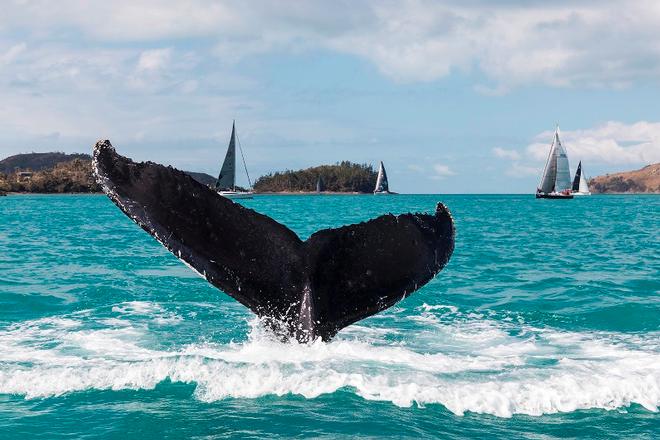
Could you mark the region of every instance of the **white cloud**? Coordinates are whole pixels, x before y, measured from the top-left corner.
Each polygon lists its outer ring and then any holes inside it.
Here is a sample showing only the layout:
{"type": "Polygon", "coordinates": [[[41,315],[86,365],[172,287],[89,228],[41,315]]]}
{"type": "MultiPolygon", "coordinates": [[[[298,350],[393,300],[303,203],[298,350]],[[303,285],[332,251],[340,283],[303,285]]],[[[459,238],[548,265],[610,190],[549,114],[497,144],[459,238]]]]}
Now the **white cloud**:
{"type": "Polygon", "coordinates": [[[517,162],[515,162],[506,170],[505,175],[516,178],[525,178],[529,176],[540,176],[542,169],[537,166],[530,165],[524,164],[517,162]]]}
{"type": "Polygon", "coordinates": [[[114,140],[141,140],[155,144],[160,139],[192,138],[211,136],[209,127],[217,127],[217,120],[230,119],[236,114],[236,108],[256,107],[255,99],[249,96],[228,95],[216,84],[217,78],[222,78],[222,86],[238,94],[248,86],[235,75],[218,68],[209,73],[191,72],[196,64],[195,57],[172,49],[143,51],[140,47],[74,48],[58,43],[48,43],[21,45],[18,49],[4,50],[0,33],[0,54],[8,53],[14,57],[9,67],[0,69],[0,98],[4,104],[0,108],[0,157],[21,148],[86,148],[97,138],[108,137],[114,140]],[[55,140],[49,133],[60,133],[55,140]]]}
{"type": "Polygon", "coordinates": [[[196,91],[198,89],[199,85],[198,81],[194,80],[185,80],[181,85],[181,91],[184,93],[192,93],[196,91]]]}
{"type": "Polygon", "coordinates": [[[446,177],[452,176],[456,174],[455,172],[451,170],[449,166],[442,164],[438,163],[433,165],[433,169],[434,175],[431,176],[432,179],[442,179],[446,177]]]}
{"type": "MultiPolygon", "coordinates": [[[[310,48],[328,49],[361,57],[373,62],[383,74],[400,81],[432,81],[456,71],[479,70],[486,77],[485,84],[475,84],[475,90],[489,94],[501,94],[521,85],[539,83],[556,87],[584,86],[622,88],[639,79],[656,81],[660,73],[660,3],[649,0],[507,3],[495,7],[487,0],[437,2],[428,0],[388,1],[375,0],[326,2],[322,0],[282,4],[274,0],[249,2],[193,0],[187,2],[118,0],[112,2],[61,0],[55,9],[48,0],[4,4],[0,29],[18,30],[38,38],[62,31],[79,32],[92,41],[109,42],[144,42],[201,39],[211,44],[200,45],[224,60],[231,61],[246,55],[281,50],[293,52],[310,48]]],[[[148,68],[164,59],[147,58],[143,67],[148,68]]]]}
{"type": "Polygon", "coordinates": [[[73,28],[95,39],[106,41],[154,41],[160,39],[171,39],[210,35],[217,33],[219,28],[230,32],[234,23],[243,21],[233,12],[242,9],[237,5],[232,6],[231,1],[191,0],[185,2],[173,0],[115,0],[111,2],[99,0],[84,1],[78,0],[60,0],[55,3],[51,0],[34,0],[23,2],[3,2],[3,14],[0,18],[0,28],[20,28],[37,33],[73,28]]]}
{"type": "MultiPolygon", "coordinates": [[[[615,164],[644,164],[660,162],[660,122],[653,122],[641,121],[630,124],[615,121],[611,121],[602,125],[588,129],[561,132],[560,136],[569,156],[572,161],[584,160],[590,163],[615,164]]],[[[552,132],[544,132],[536,136],[536,141],[527,147],[527,152],[530,157],[539,161],[545,160],[552,137],[552,132]]]]}
{"type": "Polygon", "coordinates": [[[0,65],[5,65],[10,63],[14,61],[19,55],[25,51],[27,44],[23,42],[13,45],[3,53],[0,53],[0,65]]]}
{"type": "Polygon", "coordinates": [[[522,155],[520,152],[512,149],[505,149],[500,147],[496,147],[492,149],[493,154],[497,157],[510,160],[505,172],[506,176],[517,178],[524,178],[530,176],[537,175],[540,173],[538,166],[530,165],[531,164],[521,163],[522,155]]]}
{"type": "MultiPolygon", "coordinates": [[[[245,108],[258,118],[267,118],[268,97],[261,97],[255,83],[227,63],[257,54],[273,52],[297,53],[317,49],[354,55],[370,61],[384,74],[398,81],[432,81],[457,71],[469,72],[471,78],[483,78],[473,89],[498,96],[522,85],[539,83],[558,87],[581,86],[621,88],[640,80],[657,81],[660,76],[660,4],[652,2],[552,2],[518,6],[514,1],[493,8],[490,2],[364,1],[338,1],[331,7],[324,1],[293,2],[286,5],[273,1],[240,2],[193,0],[187,2],[122,0],[103,2],[63,0],[55,7],[46,0],[4,4],[0,22],[0,130],[3,139],[43,139],[57,132],[62,144],[73,138],[118,137],[156,143],[155,138],[191,137],[217,129],[224,140],[226,132],[216,121],[233,118],[245,108]]],[[[610,164],[659,162],[659,122],[608,123],[598,127],[562,133],[573,164],[580,159],[610,164]]],[[[336,140],[333,133],[347,130],[311,117],[300,121],[261,120],[262,129],[281,143],[295,141],[309,145],[336,140]]],[[[552,133],[543,133],[526,149],[493,148],[494,155],[512,160],[510,175],[533,174],[534,164],[544,161],[552,133]]],[[[431,161],[424,165],[429,174],[439,179],[456,174],[449,166],[431,161]]]]}
{"type": "Polygon", "coordinates": [[[519,160],[521,156],[520,155],[517,151],[509,149],[499,148],[501,147],[496,147],[492,149],[496,157],[503,158],[514,160],[519,160]]]}
{"type": "Polygon", "coordinates": [[[169,63],[171,56],[171,49],[166,48],[164,49],[158,49],[143,51],[140,55],[137,66],[137,71],[156,71],[165,68],[169,63]]]}
{"type": "MultiPolygon", "coordinates": [[[[615,121],[611,121],[592,128],[560,132],[560,139],[568,154],[570,166],[574,169],[579,161],[584,161],[589,170],[599,169],[604,166],[635,165],[639,166],[660,162],[660,122],[653,122],[641,121],[630,124],[615,121]]],[[[521,151],[497,147],[492,150],[495,156],[512,160],[511,164],[504,170],[507,176],[518,178],[539,175],[547,158],[552,140],[554,135],[554,131],[544,131],[535,136],[534,141],[521,151]]]]}

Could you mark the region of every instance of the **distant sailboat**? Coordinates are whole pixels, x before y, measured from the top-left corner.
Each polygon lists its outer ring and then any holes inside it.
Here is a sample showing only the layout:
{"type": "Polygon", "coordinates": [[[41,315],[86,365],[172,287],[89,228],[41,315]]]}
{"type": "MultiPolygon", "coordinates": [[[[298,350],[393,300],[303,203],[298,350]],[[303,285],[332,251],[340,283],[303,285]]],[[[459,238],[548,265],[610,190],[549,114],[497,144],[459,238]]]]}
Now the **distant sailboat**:
{"type": "Polygon", "coordinates": [[[319,193],[324,192],[325,190],[324,182],[323,181],[321,176],[319,175],[317,180],[316,187],[316,192],[319,193]]]}
{"type": "Polygon", "coordinates": [[[378,173],[376,185],[374,190],[374,194],[393,194],[389,191],[389,187],[386,172],[382,161],[380,161],[380,165],[378,173]]]}
{"type": "Polygon", "coordinates": [[[537,189],[535,198],[566,199],[574,198],[571,192],[571,184],[568,158],[559,138],[559,127],[557,126],[554,136],[549,155],[546,163],[540,185],[537,189]]]}
{"type": "MultiPolygon", "coordinates": [[[[225,158],[219,175],[215,185],[216,191],[222,196],[232,199],[245,199],[252,198],[253,193],[250,191],[236,191],[235,176],[236,178],[236,138],[235,121],[232,125],[231,137],[225,158]]],[[[243,153],[239,142],[239,147],[241,154],[243,163],[250,187],[251,183],[245,162],[243,153]]]]}
{"type": "Polygon", "coordinates": [[[573,181],[572,188],[572,194],[575,196],[579,196],[592,195],[589,189],[588,184],[584,175],[580,161],[573,181]]]}

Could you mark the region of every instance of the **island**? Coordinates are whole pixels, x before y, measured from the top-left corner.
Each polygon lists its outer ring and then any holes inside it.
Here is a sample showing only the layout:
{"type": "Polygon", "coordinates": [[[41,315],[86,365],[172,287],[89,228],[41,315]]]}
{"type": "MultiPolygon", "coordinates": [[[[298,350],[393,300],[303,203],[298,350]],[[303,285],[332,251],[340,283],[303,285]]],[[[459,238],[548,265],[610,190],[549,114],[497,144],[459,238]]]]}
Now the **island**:
{"type": "MultiPolygon", "coordinates": [[[[46,153],[32,153],[20,154],[8,157],[0,161],[0,193],[43,193],[47,194],[70,193],[100,193],[101,189],[94,179],[92,171],[92,159],[90,155],[78,153],[70,154],[59,152],[50,152],[46,153]]],[[[194,179],[205,185],[213,185],[216,179],[205,173],[187,172],[194,179]]]]}
{"type": "Polygon", "coordinates": [[[11,156],[0,161],[0,191],[10,193],[85,193],[100,192],[100,188],[92,176],[91,156],[84,154],[67,154],[59,152],[52,152],[48,153],[30,153],[11,156]]]}
{"type": "MultiPolygon", "coordinates": [[[[44,193],[48,194],[69,193],[99,193],[100,189],[92,174],[91,156],[87,154],[68,154],[60,152],[16,154],[0,161],[0,194],[11,193],[44,193]]],[[[320,179],[325,193],[372,193],[378,173],[369,165],[352,163],[347,160],[336,164],[318,166],[295,171],[289,170],[267,174],[258,178],[254,184],[254,193],[315,193],[320,179]]],[[[207,173],[184,171],[200,183],[211,187],[215,186],[216,178],[207,173]]]]}
{"type": "Polygon", "coordinates": [[[317,184],[321,183],[322,191],[334,193],[373,193],[377,177],[377,173],[370,164],[358,164],[347,161],[343,161],[332,165],[323,165],[295,171],[289,170],[267,174],[257,179],[254,184],[254,192],[259,193],[317,193],[317,184]]]}
{"type": "Polygon", "coordinates": [[[612,194],[660,194],[660,163],[656,163],[644,167],[638,170],[603,175],[595,177],[589,180],[589,187],[593,193],[612,194]]]}

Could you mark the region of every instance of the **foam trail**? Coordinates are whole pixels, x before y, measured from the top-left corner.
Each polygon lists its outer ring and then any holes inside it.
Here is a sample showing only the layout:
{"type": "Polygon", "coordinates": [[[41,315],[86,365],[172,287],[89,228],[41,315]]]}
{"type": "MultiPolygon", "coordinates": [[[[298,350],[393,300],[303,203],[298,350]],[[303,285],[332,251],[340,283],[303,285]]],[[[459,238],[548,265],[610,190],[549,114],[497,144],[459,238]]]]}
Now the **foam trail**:
{"type": "Polygon", "coordinates": [[[660,355],[657,344],[658,333],[645,336],[594,332],[578,333],[524,326],[519,334],[512,336],[505,323],[444,308],[429,308],[421,316],[430,338],[419,345],[394,343],[387,340],[388,332],[380,332],[368,327],[357,327],[329,343],[319,341],[306,345],[279,342],[263,330],[254,319],[248,342],[227,344],[199,343],[184,345],[170,351],[151,348],[149,326],[138,320],[147,316],[155,322],[170,314],[160,304],[124,303],[113,308],[114,317],[90,328],[84,317],[71,316],[30,321],[0,329],[0,393],[22,395],[28,398],[50,397],[83,390],[151,389],[164,380],[195,384],[195,398],[208,402],[229,398],[257,398],[262,396],[295,394],[311,398],[341,390],[352,392],[368,400],[388,401],[399,406],[441,404],[457,415],[472,412],[507,417],[517,414],[538,415],[592,408],[613,409],[638,404],[650,411],[657,411],[660,404],[660,355]]]}

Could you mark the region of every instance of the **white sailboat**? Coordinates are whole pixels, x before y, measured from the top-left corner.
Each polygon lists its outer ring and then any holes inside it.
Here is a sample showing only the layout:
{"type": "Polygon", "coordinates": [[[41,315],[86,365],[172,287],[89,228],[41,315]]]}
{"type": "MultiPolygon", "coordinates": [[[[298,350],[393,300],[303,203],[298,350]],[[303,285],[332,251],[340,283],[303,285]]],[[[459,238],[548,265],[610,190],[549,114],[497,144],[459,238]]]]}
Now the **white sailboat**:
{"type": "MultiPolygon", "coordinates": [[[[235,179],[236,175],[236,139],[235,120],[232,127],[231,137],[225,158],[219,175],[215,185],[215,188],[219,195],[232,199],[248,199],[253,197],[253,191],[237,191],[235,179]]],[[[239,147],[244,167],[250,187],[252,186],[247,169],[242,149],[239,142],[239,147]]]]}
{"type": "Polygon", "coordinates": [[[380,161],[380,165],[378,173],[376,185],[374,190],[374,194],[393,194],[389,191],[389,187],[386,172],[382,161],[380,161]]]}
{"type": "Polygon", "coordinates": [[[539,186],[536,192],[536,198],[563,199],[573,199],[568,158],[566,152],[561,143],[559,136],[559,128],[557,125],[550,151],[539,186]]]}
{"type": "Polygon", "coordinates": [[[581,161],[580,161],[573,181],[572,188],[572,194],[575,196],[584,196],[591,195],[587,182],[582,169],[581,161]]]}

